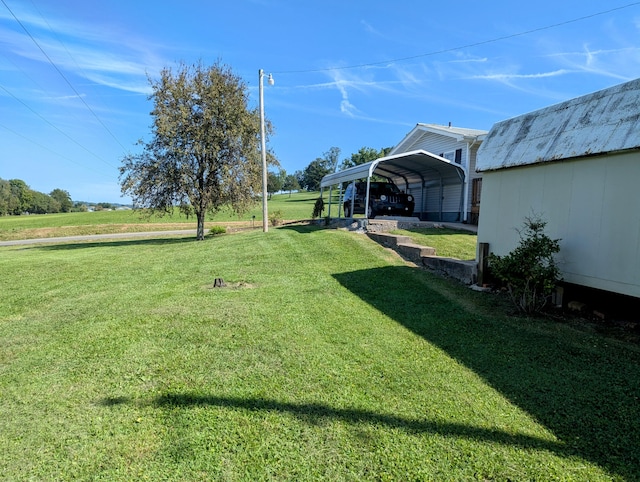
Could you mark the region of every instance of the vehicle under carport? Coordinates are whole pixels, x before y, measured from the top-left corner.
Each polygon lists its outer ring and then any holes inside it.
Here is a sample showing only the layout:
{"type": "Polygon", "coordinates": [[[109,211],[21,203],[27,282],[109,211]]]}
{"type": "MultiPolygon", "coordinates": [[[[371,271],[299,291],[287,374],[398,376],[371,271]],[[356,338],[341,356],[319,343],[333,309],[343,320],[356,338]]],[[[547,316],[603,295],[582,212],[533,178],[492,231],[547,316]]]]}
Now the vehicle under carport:
{"type": "Polygon", "coordinates": [[[434,189],[438,191],[440,222],[442,219],[444,191],[447,187],[459,186],[458,221],[467,222],[467,213],[463,206],[467,206],[468,180],[468,174],[465,167],[435,154],[422,150],[415,150],[385,157],[324,176],[321,182],[321,197],[327,187],[329,189],[328,216],[331,217],[331,208],[334,197],[333,189],[337,186],[339,191],[338,200],[338,218],[342,217],[342,206],[346,184],[358,180],[367,180],[366,206],[369,202],[371,177],[375,175],[389,180],[395,184],[402,190],[413,195],[416,199],[415,216],[422,219],[425,212],[426,193],[427,189],[434,189]]]}

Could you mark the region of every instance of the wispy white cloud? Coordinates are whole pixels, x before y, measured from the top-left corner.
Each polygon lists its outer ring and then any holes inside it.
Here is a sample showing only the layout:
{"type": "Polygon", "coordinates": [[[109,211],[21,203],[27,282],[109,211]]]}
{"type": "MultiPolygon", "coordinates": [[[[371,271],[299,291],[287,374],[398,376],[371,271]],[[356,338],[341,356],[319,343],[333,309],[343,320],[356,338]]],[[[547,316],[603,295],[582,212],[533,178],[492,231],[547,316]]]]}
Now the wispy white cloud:
{"type": "Polygon", "coordinates": [[[46,20],[23,12],[18,17],[21,23],[29,32],[29,35],[21,28],[10,28],[11,22],[15,24],[15,20],[7,11],[0,12],[0,19],[4,20],[0,25],[0,39],[5,45],[6,51],[26,60],[43,64],[49,64],[49,58],[62,72],[72,72],[97,84],[116,89],[138,93],[149,93],[149,88],[146,73],[158,71],[164,63],[157,51],[159,46],[150,44],[141,39],[131,39],[123,49],[122,38],[132,37],[130,33],[121,34],[106,26],[102,28],[94,26],[90,29],[85,26],[53,18],[46,20]]]}
{"type": "MultiPolygon", "coordinates": [[[[59,96],[51,98],[51,100],[58,101],[60,101],[73,100],[78,98],[78,96],[74,95],[69,95],[65,96],[59,96]]],[[[86,95],[84,94],[80,94],[80,97],[86,97],[86,95]]]]}
{"type": "Polygon", "coordinates": [[[349,94],[349,89],[362,89],[363,87],[359,79],[355,82],[351,79],[345,77],[342,71],[336,71],[331,71],[330,74],[333,78],[333,86],[339,91],[341,98],[339,106],[341,112],[349,117],[353,117],[360,112],[355,105],[350,101],[349,94]]]}
{"type": "Polygon", "coordinates": [[[366,32],[377,36],[383,36],[381,32],[374,28],[370,23],[365,20],[361,20],[361,22],[360,22],[363,26],[366,32]]]}
{"type": "Polygon", "coordinates": [[[496,80],[502,82],[506,82],[518,79],[537,79],[565,75],[576,72],[566,69],[560,69],[555,71],[525,74],[511,73],[492,73],[475,75],[470,77],[471,79],[475,79],[496,80]]]}
{"type": "Polygon", "coordinates": [[[487,57],[483,57],[481,58],[465,58],[450,60],[446,62],[450,63],[480,63],[487,63],[489,59],[487,57]]]}
{"type": "Polygon", "coordinates": [[[571,51],[554,53],[548,56],[557,62],[570,68],[575,71],[613,78],[619,80],[630,80],[637,77],[637,73],[640,68],[640,47],[636,46],[632,46],[612,49],[590,49],[586,43],[581,51],[571,51]]]}

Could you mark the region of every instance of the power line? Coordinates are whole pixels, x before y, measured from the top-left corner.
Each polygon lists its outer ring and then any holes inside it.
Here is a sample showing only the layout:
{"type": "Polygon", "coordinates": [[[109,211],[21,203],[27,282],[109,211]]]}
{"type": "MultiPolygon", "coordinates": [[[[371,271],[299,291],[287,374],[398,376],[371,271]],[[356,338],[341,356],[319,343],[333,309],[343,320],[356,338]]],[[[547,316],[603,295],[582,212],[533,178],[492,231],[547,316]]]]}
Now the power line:
{"type": "Polygon", "coordinates": [[[59,153],[40,143],[19,133],[8,127],[0,123],[0,127],[25,140],[51,153],[87,169],[100,173],[92,167],[81,163],[69,157],[59,153]]]}
{"type": "Polygon", "coordinates": [[[640,5],[640,1],[584,16],[553,24],[517,33],[494,38],[469,44],[415,55],[382,61],[359,64],[340,67],[302,70],[275,71],[274,74],[311,73],[353,69],[395,63],[447,53],[497,42],[563,26],[592,18],[631,7],[640,5]]]}
{"type": "Polygon", "coordinates": [[[31,39],[48,61],[69,86],[79,99],[102,126],[120,146],[125,151],[127,150],[119,140],[100,118],[97,115],[89,105],[71,83],[64,74],[53,61],[25,26],[17,17],[9,7],[4,0],[0,0],[4,5],[16,21],[31,39]]]}
{"type": "Polygon", "coordinates": [[[71,137],[36,111],[23,101],[16,96],[2,85],[0,85],[0,89],[4,90],[7,94],[13,98],[49,125],[66,137],[71,141],[86,151],[90,154],[111,167],[114,168],[116,167],[114,166],[87,148],[71,137]]]}

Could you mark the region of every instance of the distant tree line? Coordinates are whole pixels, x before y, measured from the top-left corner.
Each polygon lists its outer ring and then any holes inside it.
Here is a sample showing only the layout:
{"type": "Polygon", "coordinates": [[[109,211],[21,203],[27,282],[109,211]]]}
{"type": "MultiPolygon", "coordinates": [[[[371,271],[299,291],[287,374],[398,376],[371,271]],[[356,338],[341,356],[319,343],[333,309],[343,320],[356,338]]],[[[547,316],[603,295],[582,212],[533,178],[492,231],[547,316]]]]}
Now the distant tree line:
{"type": "Polygon", "coordinates": [[[274,190],[269,190],[270,194],[281,190],[300,189],[304,189],[308,191],[319,191],[322,178],[327,174],[359,165],[372,161],[385,156],[390,152],[391,148],[382,148],[379,150],[369,147],[363,147],[358,152],[354,153],[348,158],[339,161],[340,151],[339,147],[331,147],[326,153],[314,160],[304,169],[300,171],[296,171],[294,175],[288,176],[282,169],[279,174],[269,173],[270,177],[277,181],[278,178],[283,179],[288,179],[292,177],[288,185],[273,183],[274,190]],[[293,186],[294,179],[297,183],[297,187],[286,187],[293,186]]]}
{"type": "Polygon", "coordinates": [[[0,215],[18,215],[27,213],[34,214],[60,213],[66,212],[87,210],[86,206],[81,205],[78,203],[74,204],[68,192],[61,189],[55,189],[48,194],[33,190],[22,180],[17,179],[5,180],[0,178],[0,215]]]}

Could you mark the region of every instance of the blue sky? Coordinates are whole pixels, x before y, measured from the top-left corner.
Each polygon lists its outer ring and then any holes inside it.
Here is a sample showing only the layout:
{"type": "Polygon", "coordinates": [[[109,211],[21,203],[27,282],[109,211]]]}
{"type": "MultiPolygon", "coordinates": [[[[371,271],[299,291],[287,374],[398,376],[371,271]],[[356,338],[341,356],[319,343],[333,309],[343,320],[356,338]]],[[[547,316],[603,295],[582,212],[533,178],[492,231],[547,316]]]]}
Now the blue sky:
{"type": "Polygon", "coordinates": [[[374,0],[243,0],[225,1],[105,0],[97,3],[84,0],[0,0],[0,179],[22,179],[33,189],[47,193],[56,188],[66,189],[74,200],[97,202],[130,202],[120,195],[117,169],[124,154],[137,152],[136,140],[150,138],[149,76],[155,79],[162,68],[182,62],[227,63],[249,86],[252,108],[258,104],[258,70],[273,74],[275,86],[265,85],[265,112],[276,128],[269,145],[288,174],[300,170],[334,146],[341,149],[341,160],[364,147],[392,147],[419,122],[489,130],[495,122],[640,77],[640,2],[617,0],[590,2],[576,0],[524,2],[490,1],[429,2],[413,0],[378,1],[374,0]]]}

